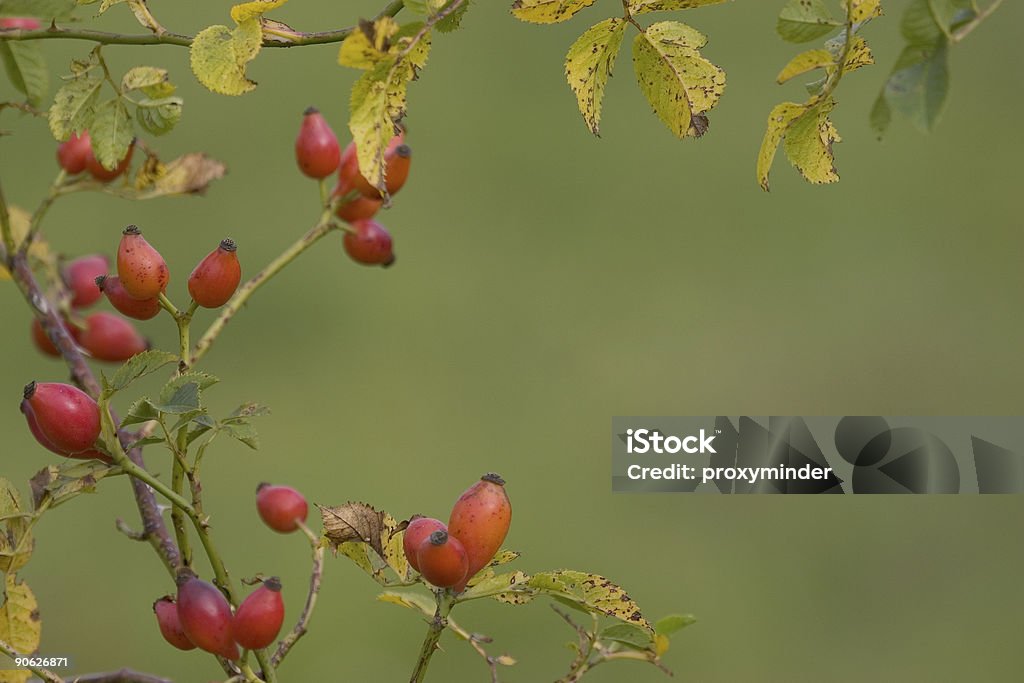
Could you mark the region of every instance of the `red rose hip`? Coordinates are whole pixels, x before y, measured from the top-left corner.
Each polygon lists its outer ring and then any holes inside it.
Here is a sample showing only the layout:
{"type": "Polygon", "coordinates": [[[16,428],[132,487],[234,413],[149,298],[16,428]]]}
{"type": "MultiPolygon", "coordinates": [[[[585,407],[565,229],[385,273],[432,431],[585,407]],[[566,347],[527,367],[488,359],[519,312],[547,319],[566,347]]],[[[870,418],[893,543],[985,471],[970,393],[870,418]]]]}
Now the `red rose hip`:
{"type": "Polygon", "coordinates": [[[422,576],[434,586],[444,588],[455,586],[466,581],[469,567],[467,552],[458,538],[443,530],[437,530],[421,541],[417,551],[417,559],[422,576]]]}
{"type": "Polygon", "coordinates": [[[39,19],[32,17],[6,17],[0,19],[0,29],[10,29],[35,30],[42,28],[42,24],[39,19]]]}
{"type": "Polygon", "coordinates": [[[232,239],[224,239],[216,249],[205,257],[195,268],[188,279],[188,290],[194,301],[203,308],[217,308],[225,304],[235,292],[241,279],[241,269],[237,255],[237,246],[232,239]]]}
{"type": "Polygon", "coordinates": [[[60,352],[52,342],[47,334],[38,318],[34,318],[31,324],[31,334],[33,342],[39,351],[48,356],[57,357],[61,356],[60,352]]]}
{"type": "Polygon", "coordinates": [[[92,448],[100,435],[100,411],[96,401],[79,389],[68,384],[31,382],[24,389],[21,410],[25,415],[32,433],[41,444],[50,450],[63,455],[88,458],[96,457],[92,448]]]}
{"type": "MultiPolygon", "coordinates": [[[[372,199],[359,194],[355,198],[338,205],[335,212],[338,217],[346,222],[350,223],[371,218],[376,215],[383,205],[383,199],[372,199]]],[[[338,198],[346,196],[352,191],[352,187],[339,180],[332,193],[332,197],[338,198]]]]}
{"type": "Polygon", "coordinates": [[[111,362],[122,362],[149,348],[149,344],[130,322],[112,313],[106,312],[97,312],[88,316],[85,321],[86,326],[79,339],[79,343],[94,359],[111,362]]]}
{"type": "Polygon", "coordinates": [[[281,533],[289,533],[298,529],[298,522],[305,522],[308,514],[308,505],[304,496],[292,487],[262,483],[258,486],[256,504],[259,515],[270,528],[281,533]]]}
{"type": "Polygon", "coordinates": [[[125,173],[130,165],[135,146],[133,141],[125,155],[115,168],[111,169],[106,168],[98,161],[90,146],[89,153],[86,158],[86,170],[97,180],[104,182],[110,182],[125,173]]]}
{"type": "Polygon", "coordinates": [[[352,222],[353,232],[346,231],[343,237],[343,245],[346,252],[352,260],[365,265],[379,265],[387,267],[393,264],[395,260],[391,236],[382,225],[370,219],[352,222]]]}
{"type": "Polygon", "coordinates": [[[159,630],[166,641],[173,646],[181,650],[191,650],[197,647],[188,637],[183,630],[178,614],[176,602],[172,596],[165,596],[154,602],[153,609],[157,619],[159,630]]]}
{"type": "Polygon", "coordinates": [[[447,531],[447,527],[440,520],[419,516],[414,516],[405,530],[403,537],[403,551],[410,565],[416,570],[420,571],[417,552],[421,543],[435,531],[447,531]]]}
{"type": "Polygon", "coordinates": [[[181,627],[188,640],[204,651],[220,655],[230,660],[237,660],[240,655],[233,636],[231,607],[222,593],[214,585],[199,579],[189,571],[183,571],[178,575],[177,612],[181,627]]]}
{"type": "Polygon", "coordinates": [[[57,158],[60,166],[67,174],[78,175],[87,169],[88,159],[92,156],[90,135],[86,130],[79,134],[72,133],[68,140],[58,145],[57,158]]]}
{"type": "Polygon", "coordinates": [[[276,639],[284,620],[284,606],[281,594],[281,583],[277,577],[272,577],[242,601],[236,611],[233,626],[234,640],[245,649],[258,650],[267,647],[276,639]]]}
{"type": "MultiPolygon", "coordinates": [[[[498,474],[488,473],[461,495],[452,509],[447,530],[462,542],[468,557],[468,568],[467,579],[471,578],[492,560],[505,538],[511,524],[511,505],[504,486],[504,481],[498,474]]],[[[465,584],[456,587],[461,590],[465,584]]]]}
{"type": "Polygon", "coordinates": [[[109,269],[109,261],[106,256],[97,254],[80,257],[68,263],[64,269],[63,277],[72,295],[71,305],[75,308],[85,308],[94,304],[103,296],[96,283],[96,278],[105,275],[109,269]]]}
{"type": "MultiPolygon", "coordinates": [[[[404,132],[393,137],[383,152],[383,160],[385,168],[385,186],[389,195],[395,194],[404,186],[409,174],[411,163],[411,148],[404,144],[404,132]]],[[[340,181],[357,190],[367,198],[378,199],[382,198],[381,192],[366,179],[359,169],[357,150],[353,142],[343,153],[339,177],[340,181]]]]}
{"type": "Polygon", "coordinates": [[[156,316],[162,309],[158,298],[142,299],[137,299],[128,294],[124,288],[118,276],[98,276],[95,281],[97,286],[115,309],[125,316],[139,320],[148,320],[156,316]]]}
{"type": "Polygon", "coordinates": [[[311,178],[320,179],[327,177],[337,169],[340,163],[341,153],[336,135],[319,111],[313,106],[305,110],[302,124],[295,143],[296,160],[302,173],[311,178]]]}
{"type": "Polygon", "coordinates": [[[121,284],[130,296],[140,299],[147,299],[158,297],[166,288],[169,281],[169,271],[163,258],[156,249],[151,246],[143,236],[138,227],[130,225],[123,232],[117,255],[117,269],[121,284]]]}

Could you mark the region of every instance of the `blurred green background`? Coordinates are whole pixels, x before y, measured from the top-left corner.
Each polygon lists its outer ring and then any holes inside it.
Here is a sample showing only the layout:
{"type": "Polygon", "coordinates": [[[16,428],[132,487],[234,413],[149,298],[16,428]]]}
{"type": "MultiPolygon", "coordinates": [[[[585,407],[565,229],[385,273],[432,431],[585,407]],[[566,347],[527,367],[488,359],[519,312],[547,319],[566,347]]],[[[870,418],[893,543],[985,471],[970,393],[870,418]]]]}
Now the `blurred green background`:
{"type": "MultiPolygon", "coordinates": [[[[334,234],[287,271],[232,323],[203,365],[224,380],[206,396],[216,412],[256,399],[275,411],[260,423],[261,451],[223,443],[207,459],[204,488],[216,535],[234,575],[281,574],[291,620],[299,612],[309,574],[305,541],[271,533],[254,516],[253,489],[262,480],[293,484],[318,503],[366,500],[401,517],[418,512],[444,517],[453,499],[483,471],[503,473],[516,510],[508,545],[521,551],[523,571],[568,567],[600,572],[622,583],[649,613],[693,612],[701,621],[678,636],[665,660],[682,681],[1018,680],[1023,599],[1022,497],[836,497],[614,496],[610,493],[608,431],[611,415],[802,414],[1011,414],[1021,412],[1023,240],[1020,217],[1021,5],[1010,2],[953,52],[951,103],[938,130],[927,138],[899,119],[881,144],[867,127],[867,112],[899,50],[897,1],[866,30],[879,64],[843,79],[836,107],[838,186],[808,187],[779,156],[768,195],[756,187],[754,163],[768,110],[778,101],[803,97],[801,85],[775,86],[775,73],[798,49],[774,35],[775,16],[784,2],[739,2],[675,15],[711,36],[704,54],[728,71],[728,87],[704,140],[679,142],[653,116],[634,83],[627,44],[608,89],[601,140],[587,133],[561,73],[565,49],[589,24],[619,11],[619,1],[602,0],[565,25],[535,28],[512,19],[504,2],[476,2],[459,33],[439,37],[420,81],[411,87],[409,136],[416,158],[412,180],[382,220],[394,233],[399,264],[388,271],[351,264],[334,234]]],[[[187,272],[222,236],[233,236],[250,275],[316,220],[316,187],[294,169],[292,144],[303,108],[315,103],[342,132],[353,73],[335,65],[336,46],[264,51],[250,69],[260,88],[240,99],[211,95],[190,77],[187,50],[170,47],[106,49],[116,70],[142,63],[169,67],[187,102],[180,129],[155,143],[166,157],[201,149],[229,163],[231,173],[204,198],[132,203],[78,195],[57,203],[47,223],[48,236],[67,254],[114,249],[122,226],[139,223],[172,265],[172,297],[182,302],[187,272]]],[[[113,519],[138,520],[123,479],[44,517],[32,563],[22,572],[42,603],[45,655],[71,654],[78,672],[130,666],[190,681],[212,680],[220,673],[209,657],[167,648],[158,633],[148,605],[173,587],[149,550],[116,533],[113,519]]],[[[374,601],[376,585],[342,559],[330,561],[313,629],[282,668],[282,681],[402,681],[412,668],[424,627],[412,614],[374,601]]],[[[10,408],[0,414],[5,476],[21,484],[51,458],[33,443],[14,405],[26,380],[63,380],[64,368],[37,355],[28,343],[29,314],[12,286],[4,286],[0,378],[10,408]]],[[[511,682],[549,681],[565,672],[571,631],[540,602],[526,607],[466,605],[457,618],[521,661],[504,675],[511,682]]],[[[34,207],[56,169],[46,126],[5,111],[0,123],[18,134],[0,140],[4,189],[10,202],[34,207]]],[[[274,15],[304,30],[343,26],[378,9],[375,2],[332,3],[295,0],[274,15]]],[[[190,33],[227,18],[228,2],[153,3],[153,11],[173,30],[190,33]]],[[[487,669],[468,647],[447,639],[428,680],[484,682],[487,669]]],[[[655,668],[615,664],[594,671],[593,682],[664,680],[655,668]]],[[[46,46],[55,73],[91,45],[63,40],[46,46]]],[[[142,324],[159,346],[174,348],[174,333],[165,319],[142,324]]],[[[124,7],[116,7],[94,25],[137,32],[124,7]]],[[[154,449],[148,462],[165,469],[166,457],[154,449]]]]}

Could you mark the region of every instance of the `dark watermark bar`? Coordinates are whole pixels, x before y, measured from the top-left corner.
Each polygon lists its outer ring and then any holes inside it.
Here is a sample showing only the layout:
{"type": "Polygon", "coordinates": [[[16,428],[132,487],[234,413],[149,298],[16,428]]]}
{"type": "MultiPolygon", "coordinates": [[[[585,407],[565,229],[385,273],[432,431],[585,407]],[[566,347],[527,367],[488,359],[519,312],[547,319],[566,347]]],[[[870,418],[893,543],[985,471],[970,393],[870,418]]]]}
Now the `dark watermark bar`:
{"type": "Polygon", "coordinates": [[[1024,416],[954,416],[936,417],[826,416],[793,417],[731,416],[637,416],[612,418],[612,488],[614,492],[657,492],[767,494],[835,494],[1024,493],[1024,416]]]}

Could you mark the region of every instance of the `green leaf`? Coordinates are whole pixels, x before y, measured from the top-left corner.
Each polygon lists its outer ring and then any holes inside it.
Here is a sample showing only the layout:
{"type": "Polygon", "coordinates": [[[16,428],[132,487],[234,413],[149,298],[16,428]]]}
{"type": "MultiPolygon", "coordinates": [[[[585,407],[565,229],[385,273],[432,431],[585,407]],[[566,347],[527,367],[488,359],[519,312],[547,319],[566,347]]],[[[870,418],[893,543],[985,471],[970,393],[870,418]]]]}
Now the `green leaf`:
{"type": "Polygon", "coordinates": [[[31,556],[34,546],[30,522],[28,518],[16,516],[24,512],[17,489],[7,479],[0,477],[0,517],[11,517],[2,522],[4,528],[0,536],[0,572],[11,574],[17,571],[27,563],[31,556]]]}
{"type": "Polygon", "coordinates": [[[891,123],[891,110],[886,100],[884,90],[878,94],[869,116],[869,122],[879,139],[881,139],[891,123]]]}
{"type": "Polygon", "coordinates": [[[94,155],[105,169],[114,169],[124,159],[134,138],[134,131],[132,121],[124,102],[120,97],[115,97],[96,108],[95,117],[89,129],[94,155]]]}
{"type": "Polygon", "coordinates": [[[258,435],[254,427],[248,421],[235,421],[237,422],[222,423],[220,427],[220,431],[241,442],[254,450],[259,450],[259,442],[258,435]]]}
{"type": "Polygon", "coordinates": [[[244,403],[233,411],[228,418],[225,418],[224,422],[228,422],[237,419],[242,418],[261,417],[271,415],[270,408],[258,403],[244,403]]]}
{"type": "Polygon", "coordinates": [[[825,36],[840,26],[841,22],[833,19],[826,5],[824,0],[789,0],[780,13],[776,28],[779,35],[786,41],[797,43],[807,42],[825,36]]]}
{"type": "Polygon", "coordinates": [[[619,623],[608,627],[602,630],[599,635],[601,640],[619,643],[638,650],[647,650],[651,648],[653,644],[653,634],[644,629],[631,624],[619,623]]]}
{"type": "Polygon", "coordinates": [[[785,134],[784,147],[787,157],[800,174],[809,182],[816,184],[834,183],[840,179],[834,164],[833,143],[842,141],[828,115],[834,107],[834,101],[829,99],[808,109],[792,122],[785,134]]]}
{"type": "MultiPolygon", "coordinates": [[[[396,56],[368,71],[353,85],[350,100],[350,113],[349,128],[356,145],[360,172],[374,187],[383,188],[384,178],[384,150],[396,131],[396,125],[405,117],[407,87],[426,63],[430,48],[430,35],[428,31],[414,44],[412,36],[400,38],[396,43],[396,56]]],[[[410,31],[411,27],[403,27],[403,31],[410,31]]]]}
{"type": "Polygon", "coordinates": [[[603,614],[653,633],[653,628],[642,614],[638,606],[623,589],[603,576],[570,570],[560,570],[533,575],[528,582],[530,587],[590,612],[603,614]]]}
{"type": "Polygon", "coordinates": [[[48,118],[51,131],[56,139],[60,141],[66,140],[74,133],[80,133],[84,130],[91,127],[95,113],[96,102],[103,83],[103,75],[93,70],[82,73],[59,89],[50,108],[48,118]]]}
{"type": "Polygon", "coordinates": [[[129,92],[135,90],[140,90],[167,83],[169,79],[167,70],[162,68],[143,66],[139,66],[131,68],[122,78],[121,85],[122,91],[129,92]]]}
{"type": "MultiPolygon", "coordinates": [[[[936,46],[929,48],[918,46],[908,46],[903,50],[882,90],[880,97],[884,98],[887,107],[909,118],[915,127],[926,133],[934,129],[946,104],[949,86],[948,49],[945,41],[940,41],[936,46]]],[[[884,131],[885,126],[881,126],[883,115],[876,101],[872,116],[873,125],[878,132],[884,131]]]]}
{"type": "Polygon", "coordinates": [[[134,402],[130,407],[126,415],[122,416],[121,427],[148,422],[159,418],[159,412],[151,401],[145,398],[141,398],[134,402]]]}
{"type": "Polygon", "coordinates": [[[163,413],[174,414],[183,414],[194,411],[201,411],[203,407],[201,401],[201,392],[220,381],[215,377],[201,372],[189,372],[172,378],[162,389],[159,396],[159,401],[154,403],[155,408],[163,413]]]}
{"type": "Polygon", "coordinates": [[[782,84],[795,77],[816,69],[835,66],[835,59],[829,51],[824,49],[813,49],[801,53],[792,58],[788,64],[781,70],[776,79],[777,83],[782,84]]]}
{"type": "Polygon", "coordinates": [[[595,0],[515,0],[512,5],[511,13],[517,18],[525,22],[540,24],[552,24],[567,20],[581,10],[594,4],[595,0]]]}
{"type": "Polygon", "coordinates": [[[17,42],[0,40],[0,57],[3,61],[8,77],[15,89],[24,94],[31,105],[38,107],[47,97],[49,90],[49,74],[43,53],[39,45],[31,42],[17,42]]]}
{"type": "Polygon", "coordinates": [[[768,117],[767,129],[762,141],[757,162],[757,175],[759,183],[763,190],[769,191],[769,173],[778,147],[792,123],[807,110],[807,106],[791,102],[785,102],[775,106],[768,117]]]}
{"type": "Polygon", "coordinates": [[[183,106],[183,100],[178,97],[167,97],[159,99],[144,99],[139,101],[136,110],[136,119],[140,126],[148,132],[158,136],[170,132],[181,119],[183,106]]]}
{"type": "Polygon", "coordinates": [[[654,626],[656,633],[660,635],[670,635],[696,622],[697,618],[690,614],[683,615],[673,614],[659,619],[654,626]]]}
{"type": "MultiPolygon", "coordinates": [[[[19,581],[12,573],[5,576],[5,602],[0,608],[0,639],[12,647],[18,654],[32,654],[38,649],[41,637],[41,624],[37,600],[27,584],[19,581]]],[[[26,681],[32,676],[28,670],[21,672],[7,672],[15,675],[7,677],[8,681],[26,681]],[[19,676],[24,673],[24,677],[19,676]]]]}
{"type": "Polygon", "coordinates": [[[706,131],[708,123],[705,113],[715,106],[724,91],[726,79],[724,71],[701,56],[699,50],[708,41],[704,35],[685,24],[667,21],[653,24],[635,37],[633,49],[634,68],[639,85],[657,115],[677,137],[700,137],[706,131]]]}
{"type": "Polygon", "coordinates": [[[34,509],[38,509],[46,501],[51,509],[83,493],[94,493],[99,481],[120,469],[94,460],[85,462],[72,460],[67,460],[57,465],[51,465],[37,472],[30,480],[34,509]]]}
{"type": "Polygon", "coordinates": [[[663,11],[671,11],[695,8],[723,3],[727,0],[629,0],[628,5],[631,14],[636,15],[652,12],[663,11]]]}
{"type": "MultiPolygon", "coordinates": [[[[461,5],[445,17],[435,24],[435,29],[441,33],[450,33],[460,28],[462,20],[470,6],[472,0],[464,0],[461,5]]],[[[441,10],[454,0],[448,0],[448,2],[442,2],[441,10]]]]}
{"type": "Polygon", "coordinates": [[[135,381],[164,367],[179,360],[176,355],[158,350],[148,350],[134,356],[117,370],[109,382],[110,391],[119,391],[126,388],[135,381]]]}
{"type": "Polygon", "coordinates": [[[581,114],[592,133],[598,136],[602,105],[606,83],[611,74],[614,61],[620,48],[626,23],[624,18],[610,18],[591,27],[574,42],[567,53],[565,64],[565,73],[569,85],[576,97],[581,114]]]}

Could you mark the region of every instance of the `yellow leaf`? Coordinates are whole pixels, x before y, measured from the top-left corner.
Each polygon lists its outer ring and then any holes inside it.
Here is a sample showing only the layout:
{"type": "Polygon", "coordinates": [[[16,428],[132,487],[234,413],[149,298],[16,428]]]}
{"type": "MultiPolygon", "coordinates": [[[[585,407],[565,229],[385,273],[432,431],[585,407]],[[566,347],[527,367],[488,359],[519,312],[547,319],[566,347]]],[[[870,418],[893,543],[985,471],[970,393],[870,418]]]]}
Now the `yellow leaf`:
{"type": "MultiPolygon", "coordinates": [[[[7,574],[5,581],[6,600],[0,608],[0,639],[12,646],[20,654],[32,654],[38,649],[40,641],[41,625],[36,598],[26,583],[18,581],[14,574],[7,574]]],[[[27,670],[25,678],[9,677],[10,681],[24,681],[31,675],[27,670]]]]}
{"type": "Polygon", "coordinates": [[[781,70],[776,79],[778,84],[782,84],[797,76],[819,68],[824,68],[836,64],[833,56],[826,49],[813,49],[798,54],[781,70]]]}
{"type": "Polygon", "coordinates": [[[670,11],[694,8],[722,3],[727,0],[630,0],[628,2],[630,13],[634,15],[660,11],[670,11]]]}
{"type": "Polygon", "coordinates": [[[844,61],[843,68],[843,72],[846,73],[853,71],[862,67],[874,64],[874,60],[872,52],[864,39],[858,36],[855,39],[844,61]]]}
{"type": "Polygon", "coordinates": [[[847,0],[848,15],[852,23],[857,24],[882,15],[881,0],[847,0]]]}
{"type": "Polygon", "coordinates": [[[670,640],[668,636],[661,634],[656,634],[654,638],[654,647],[656,655],[659,657],[663,656],[669,649],[670,645],[670,640]]]}
{"type": "Polygon", "coordinates": [[[247,61],[241,59],[236,47],[246,52],[252,53],[245,50],[245,36],[244,31],[236,46],[235,33],[226,26],[216,25],[202,30],[195,36],[190,51],[190,62],[193,72],[202,85],[213,92],[228,95],[239,95],[252,91],[257,84],[245,76],[245,65],[247,61]]]}
{"type": "Polygon", "coordinates": [[[667,21],[653,24],[635,38],[633,49],[634,68],[639,85],[658,116],[674,134],[680,137],[699,137],[705,132],[708,123],[705,113],[715,106],[724,91],[726,80],[725,72],[701,56],[699,50],[708,41],[703,34],[682,23],[667,21]]]}
{"type": "MultiPolygon", "coordinates": [[[[15,244],[20,246],[28,232],[30,224],[30,214],[16,205],[8,205],[9,213],[8,213],[15,244]]],[[[48,257],[49,252],[47,244],[37,237],[28,251],[30,256],[42,260],[48,257]]],[[[10,280],[12,275],[0,264],[0,281],[10,280]]]]}
{"type": "Polygon", "coordinates": [[[6,478],[0,478],[0,517],[9,517],[3,524],[4,528],[0,532],[0,571],[11,575],[25,565],[30,558],[34,547],[29,519],[13,516],[23,512],[19,494],[16,489],[6,478]]]}
{"type": "Polygon", "coordinates": [[[566,57],[565,72],[569,85],[576,97],[581,114],[592,133],[598,136],[604,90],[620,47],[626,22],[624,18],[610,18],[593,26],[583,33],[571,46],[566,57]]]}
{"type": "Polygon", "coordinates": [[[793,166],[810,182],[816,184],[826,184],[838,181],[839,177],[834,165],[833,143],[842,141],[828,115],[834,107],[834,100],[828,99],[807,110],[791,124],[785,135],[784,145],[786,154],[793,166]]]}
{"type": "Polygon", "coordinates": [[[512,5],[511,13],[517,18],[525,22],[541,24],[550,24],[565,21],[581,10],[592,5],[596,0],[515,0],[512,5]]]}
{"type": "Polygon", "coordinates": [[[341,43],[338,60],[340,65],[361,69],[370,69],[388,58],[392,47],[391,38],[399,31],[399,25],[393,18],[385,16],[375,22],[361,21],[356,29],[341,43]]]}
{"type": "Polygon", "coordinates": [[[785,102],[774,107],[769,116],[767,127],[758,156],[757,165],[757,176],[760,185],[765,191],[769,191],[769,173],[778,147],[792,122],[807,110],[805,105],[789,102],[785,102]]]}
{"type": "Polygon", "coordinates": [[[241,23],[251,19],[258,19],[266,12],[279,7],[285,4],[288,0],[255,0],[255,1],[243,3],[236,5],[231,9],[231,15],[236,23],[241,23]]]}

